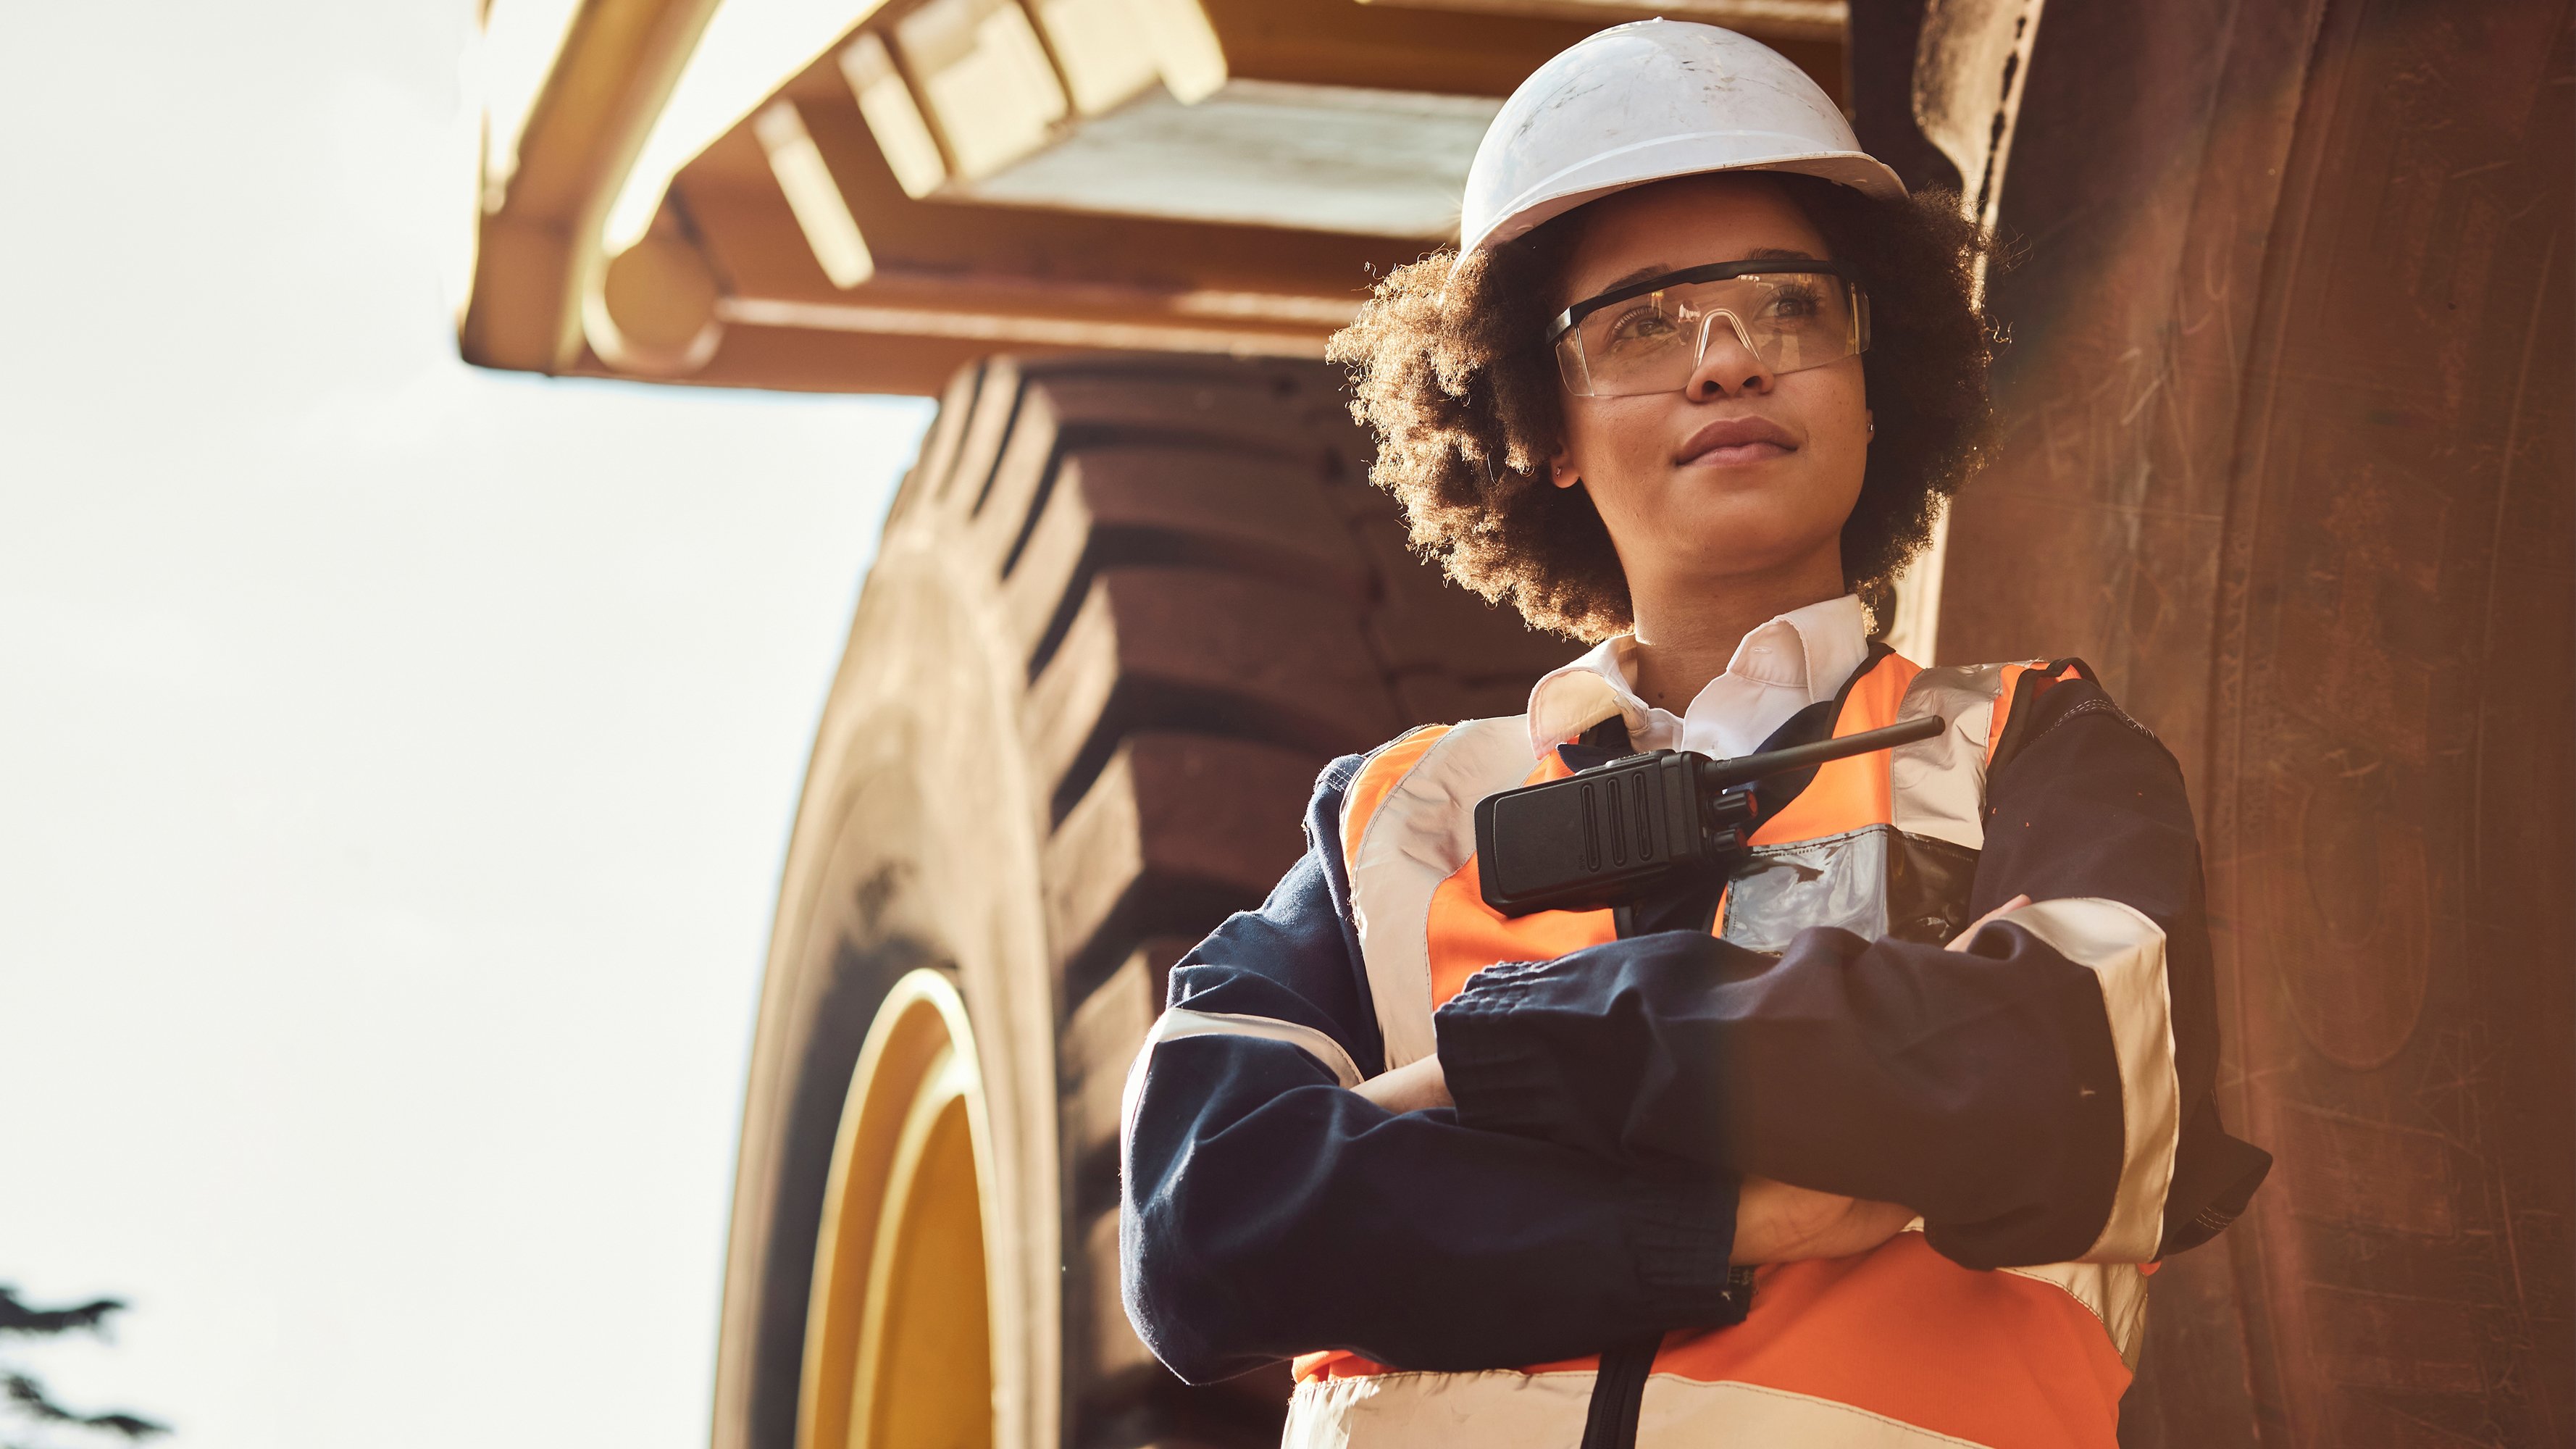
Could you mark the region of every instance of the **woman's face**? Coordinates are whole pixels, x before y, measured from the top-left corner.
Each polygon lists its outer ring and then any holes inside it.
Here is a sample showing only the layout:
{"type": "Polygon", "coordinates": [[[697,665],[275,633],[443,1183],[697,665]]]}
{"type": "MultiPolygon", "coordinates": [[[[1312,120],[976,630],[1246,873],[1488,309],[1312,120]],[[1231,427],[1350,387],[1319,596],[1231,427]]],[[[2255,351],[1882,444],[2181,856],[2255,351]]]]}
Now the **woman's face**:
{"type": "MultiPolygon", "coordinates": [[[[1584,486],[1603,517],[1639,605],[1734,576],[1829,577],[1840,588],[1839,534],[1860,493],[1870,429],[1860,356],[1775,375],[1721,323],[1684,390],[1622,397],[1566,396],[1564,446],[1551,465],[1557,487],[1584,486]]],[[[1561,308],[1632,280],[1702,264],[1749,259],[1831,258],[1822,236],[1778,184],[1758,175],[1684,178],[1619,193],[1583,207],[1555,302],[1561,308]]]]}

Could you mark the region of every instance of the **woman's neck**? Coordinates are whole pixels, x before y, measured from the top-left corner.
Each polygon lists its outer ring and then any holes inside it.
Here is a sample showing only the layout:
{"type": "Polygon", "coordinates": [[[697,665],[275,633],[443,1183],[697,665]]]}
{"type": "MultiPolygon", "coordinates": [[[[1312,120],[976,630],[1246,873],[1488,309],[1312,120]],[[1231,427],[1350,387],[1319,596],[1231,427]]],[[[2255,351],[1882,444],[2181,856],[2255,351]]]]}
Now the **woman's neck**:
{"type": "Polygon", "coordinates": [[[1781,614],[1845,594],[1837,548],[1774,572],[1631,587],[1635,623],[1634,688],[1645,703],[1680,714],[1709,682],[1725,671],[1745,636],[1781,614]]]}

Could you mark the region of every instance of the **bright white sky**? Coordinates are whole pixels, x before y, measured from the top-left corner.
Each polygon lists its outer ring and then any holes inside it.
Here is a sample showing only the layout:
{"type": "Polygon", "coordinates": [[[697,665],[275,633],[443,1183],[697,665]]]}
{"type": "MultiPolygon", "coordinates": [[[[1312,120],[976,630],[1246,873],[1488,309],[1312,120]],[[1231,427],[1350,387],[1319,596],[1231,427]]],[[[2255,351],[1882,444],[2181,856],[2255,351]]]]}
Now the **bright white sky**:
{"type": "Polygon", "coordinates": [[[703,1445],[736,1119],[767,922],[805,753],[888,492],[929,416],[926,404],[566,383],[472,372],[454,359],[448,310],[471,199],[470,0],[13,6],[0,52],[0,267],[9,300],[0,353],[0,1172],[0,1277],[48,1299],[114,1292],[134,1302],[117,1343],[26,1352],[64,1398],[171,1419],[184,1447],[703,1445]]]}

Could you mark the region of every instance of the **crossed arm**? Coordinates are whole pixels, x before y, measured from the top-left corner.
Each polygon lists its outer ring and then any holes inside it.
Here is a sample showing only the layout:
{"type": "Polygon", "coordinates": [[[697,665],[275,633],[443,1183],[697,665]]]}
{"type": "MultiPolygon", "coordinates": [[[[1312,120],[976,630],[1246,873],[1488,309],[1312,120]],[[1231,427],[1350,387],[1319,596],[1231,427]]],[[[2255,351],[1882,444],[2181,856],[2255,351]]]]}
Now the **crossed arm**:
{"type": "MultiPolygon", "coordinates": [[[[1903,1230],[1917,1214],[1901,1204],[1803,1188],[1758,1176],[1747,1176],[1739,1183],[1730,1263],[1752,1265],[1849,1256],[1870,1250],[1903,1230]]],[[[1353,1090],[1390,1113],[1455,1109],[1440,1059],[1436,1054],[1366,1081],[1353,1090]]],[[[1961,932],[1945,949],[1962,952],[1986,925],[2031,901],[2019,893],[1961,932]]]]}
{"type": "MultiPolygon", "coordinates": [[[[1753,1265],[1850,1256],[1870,1250],[1904,1229],[1916,1214],[1902,1205],[1797,1187],[1759,1176],[1742,1179],[1737,1188],[1734,1234],[1728,1257],[1732,1265],[1753,1265]]],[[[1455,1109],[1436,1055],[1371,1079],[1352,1090],[1390,1113],[1455,1109]]]]}
{"type": "Polygon", "coordinates": [[[2068,715],[1997,780],[1973,909],[2009,913],[2008,895],[2114,898],[2161,936],[2173,1007],[2167,1097],[2181,1132],[2162,1224],[2110,1233],[2134,1177],[2122,1062],[2096,974],[2017,922],[1983,923],[1951,950],[1811,930],[1777,961],[1698,934],[1665,933],[1481,973],[1438,1014],[1439,1057],[1364,1081],[1380,1050],[1332,838],[1344,761],[1322,780],[1309,835],[1319,843],[1260,911],[1237,916],[1175,968],[1167,1022],[1194,1017],[1205,1031],[1165,1032],[1135,1073],[1123,1156],[1122,1272],[1130,1314],[1151,1347],[1185,1379],[1214,1378],[1297,1352],[1338,1347],[1406,1368],[1476,1368],[1570,1357],[1648,1330],[1726,1324],[1741,1316],[1727,1265],[1860,1252],[1922,1215],[1933,1248],[1975,1267],[2173,1251],[2205,1236],[2259,1181],[2262,1155],[2220,1134],[2208,1100],[2215,1059],[2195,842],[2171,759],[2113,710],[2068,715]]]}

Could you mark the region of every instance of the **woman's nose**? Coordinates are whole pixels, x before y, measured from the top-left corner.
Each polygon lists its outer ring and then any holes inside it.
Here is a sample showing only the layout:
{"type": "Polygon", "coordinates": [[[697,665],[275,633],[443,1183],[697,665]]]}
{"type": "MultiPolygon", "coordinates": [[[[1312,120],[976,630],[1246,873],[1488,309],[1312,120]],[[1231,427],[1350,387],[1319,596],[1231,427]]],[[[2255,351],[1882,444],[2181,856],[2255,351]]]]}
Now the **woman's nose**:
{"type": "Polygon", "coordinates": [[[1739,320],[1723,309],[1710,312],[1701,321],[1698,359],[1683,391],[1693,401],[1710,401],[1723,397],[1768,393],[1776,375],[1750,343],[1739,320]]]}

